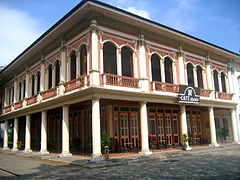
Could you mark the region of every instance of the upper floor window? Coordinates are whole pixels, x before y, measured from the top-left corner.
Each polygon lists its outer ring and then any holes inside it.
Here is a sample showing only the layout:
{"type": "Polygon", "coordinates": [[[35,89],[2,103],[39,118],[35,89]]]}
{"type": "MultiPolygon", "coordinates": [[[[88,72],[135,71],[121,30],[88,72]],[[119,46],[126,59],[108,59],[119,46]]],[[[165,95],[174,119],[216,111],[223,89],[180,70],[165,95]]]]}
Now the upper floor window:
{"type": "Polygon", "coordinates": [[[22,83],[20,81],[18,86],[19,90],[18,93],[19,91],[19,102],[22,98],[22,83]]]}
{"type": "Polygon", "coordinates": [[[224,73],[222,71],[221,73],[221,78],[222,88],[222,92],[226,93],[226,77],[224,73]]]}
{"type": "Polygon", "coordinates": [[[51,63],[48,67],[48,89],[51,89],[52,87],[52,67],[51,63]]]}
{"type": "Polygon", "coordinates": [[[161,81],[161,73],[160,62],[160,58],[157,54],[153,54],[151,57],[151,67],[152,77],[152,81],[161,81]]]}
{"type": "Polygon", "coordinates": [[[60,63],[58,59],[55,63],[55,86],[58,86],[60,82],[60,63]]]}
{"type": "Polygon", "coordinates": [[[71,80],[75,79],[76,77],[76,53],[74,50],[71,54],[70,59],[70,65],[71,69],[70,73],[71,71],[71,77],[70,75],[71,80]]]}
{"type": "Polygon", "coordinates": [[[81,46],[80,49],[80,75],[87,75],[87,48],[85,44],[81,46]]]}
{"type": "Polygon", "coordinates": [[[215,70],[213,71],[214,85],[215,91],[219,91],[219,85],[218,78],[218,74],[217,70],[215,70]]]}
{"type": "Polygon", "coordinates": [[[129,47],[125,46],[121,49],[121,55],[122,71],[122,76],[134,77],[133,76],[133,55],[132,51],[129,47]]]}
{"type": "Polygon", "coordinates": [[[172,63],[173,63],[171,59],[172,58],[166,57],[165,56],[164,61],[165,76],[165,82],[168,83],[173,83],[173,78],[172,63]]]}
{"type": "Polygon", "coordinates": [[[199,64],[197,67],[197,77],[198,87],[203,89],[203,75],[202,77],[203,70],[201,66],[199,64]]]}
{"type": "Polygon", "coordinates": [[[188,85],[190,86],[194,86],[194,79],[193,68],[194,68],[192,64],[193,63],[188,63],[187,66],[187,71],[188,85]]]}
{"type": "Polygon", "coordinates": [[[25,98],[26,86],[26,80],[24,80],[23,83],[23,98],[25,98]]]}
{"type": "Polygon", "coordinates": [[[35,93],[35,76],[33,74],[31,80],[32,78],[32,97],[35,93]]]}
{"type": "Polygon", "coordinates": [[[37,94],[40,90],[40,85],[41,81],[40,83],[41,79],[41,75],[39,71],[37,74],[37,94]]]}
{"type": "Polygon", "coordinates": [[[116,52],[116,48],[114,44],[110,42],[106,42],[105,44],[104,42],[103,49],[103,59],[104,69],[104,73],[118,74],[117,73],[117,65],[116,52]]]}

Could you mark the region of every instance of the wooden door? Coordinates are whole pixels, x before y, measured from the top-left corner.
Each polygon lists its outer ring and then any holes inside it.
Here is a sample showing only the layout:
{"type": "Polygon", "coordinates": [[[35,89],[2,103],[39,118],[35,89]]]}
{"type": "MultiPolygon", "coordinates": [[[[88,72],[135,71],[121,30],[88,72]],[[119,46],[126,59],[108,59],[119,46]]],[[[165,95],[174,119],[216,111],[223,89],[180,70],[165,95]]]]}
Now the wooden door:
{"type": "Polygon", "coordinates": [[[165,121],[165,130],[167,142],[168,145],[171,145],[172,143],[172,127],[171,118],[171,114],[166,114],[164,115],[165,121]]]}
{"type": "Polygon", "coordinates": [[[165,137],[164,133],[165,135],[164,122],[164,117],[162,113],[158,113],[157,116],[157,128],[158,140],[158,144],[165,144],[165,137]]]}
{"type": "Polygon", "coordinates": [[[120,130],[121,134],[120,139],[121,137],[120,142],[121,142],[120,144],[124,147],[129,147],[130,144],[128,143],[130,143],[129,138],[129,128],[128,113],[122,113],[121,111],[120,116],[120,130]]]}
{"type": "Polygon", "coordinates": [[[179,125],[178,121],[179,117],[178,119],[178,114],[172,114],[172,125],[173,139],[173,144],[179,144],[179,125]]]}
{"type": "Polygon", "coordinates": [[[138,128],[139,130],[139,124],[138,126],[139,122],[138,113],[130,113],[130,118],[131,134],[130,139],[131,137],[131,142],[130,142],[131,147],[138,147],[139,145],[139,133],[138,128]]]}

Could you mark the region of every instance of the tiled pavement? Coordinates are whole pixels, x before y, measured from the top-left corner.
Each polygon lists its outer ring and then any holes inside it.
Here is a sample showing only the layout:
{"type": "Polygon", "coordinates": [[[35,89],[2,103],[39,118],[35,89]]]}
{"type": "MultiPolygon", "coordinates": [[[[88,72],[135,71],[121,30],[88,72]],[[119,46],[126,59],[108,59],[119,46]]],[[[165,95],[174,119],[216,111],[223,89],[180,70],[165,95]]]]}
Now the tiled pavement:
{"type": "Polygon", "coordinates": [[[34,160],[36,157],[36,161],[40,159],[51,160],[48,162],[56,162],[58,165],[43,163],[30,172],[26,173],[23,172],[26,168],[22,169],[22,175],[20,176],[24,179],[32,178],[41,179],[222,179],[226,180],[231,179],[240,179],[240,145],[234,144],[222,144],[219,148],[207,147],[201,147],[195,148],[191,151],[174,150],[170,151],[156,152],[149,156],[134,155],[118,157],[113,157],[108,161],[94,162],[89,162],[86,157],[78,157],[78,156],[59,158],[56,154],[44,155],[39,156],[35,153],[24,154],[21,152],[14,153],[10,152],[4,152],[3,154],[9,155],[14,159],[16,157],[34,160]],[[70,166],[66,164],[71,164],[70,166]]]}

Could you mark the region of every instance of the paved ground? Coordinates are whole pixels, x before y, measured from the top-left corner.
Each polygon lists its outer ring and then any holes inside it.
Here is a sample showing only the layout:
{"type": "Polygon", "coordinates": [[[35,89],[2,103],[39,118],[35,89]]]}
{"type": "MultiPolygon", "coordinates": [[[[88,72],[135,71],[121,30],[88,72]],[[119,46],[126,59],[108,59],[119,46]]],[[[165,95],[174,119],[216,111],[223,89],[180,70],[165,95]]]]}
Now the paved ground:
{"type": "Polygon", "coordinates": [[[79,179],[158,179],[221,179],[225,180],[232,179],[240,179],[240,145],[226,145],[218,148],[203,148],[195,149],[191,152],[179,151],[175,151],[164,153],[158,153],[146,158],[137,156],[133,157],[113,159],[109,162],[90,163],[86,159],[78,160],[75,158],[59,158],[55,157],[58,161],[54,160],[53,156],[51,160],[46,160],[48,156],[45,156],[43,160],[36,156],[25,156],[21,153],[14,154],[7,152],[0,152],[0,179],[79,179]]]}

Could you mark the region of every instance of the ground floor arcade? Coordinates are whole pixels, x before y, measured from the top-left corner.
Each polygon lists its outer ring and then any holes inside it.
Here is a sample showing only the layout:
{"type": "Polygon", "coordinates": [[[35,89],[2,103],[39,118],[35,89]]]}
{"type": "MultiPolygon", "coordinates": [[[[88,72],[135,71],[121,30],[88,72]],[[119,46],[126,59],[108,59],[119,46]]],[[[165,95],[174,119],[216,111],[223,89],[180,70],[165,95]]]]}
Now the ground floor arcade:
{"type": "Polygon", "coordinates": [[[88,154],[94,156],[100,156],[103,151],[101,134],[105,133],[110,140],[110,152],[115,153],[130,152],[138,152],[147,154],[156,149],[183,145],[183,134],[187,134],[191,137],[189,142],[190,146],[203,143],[217,146],[219,141],[238,142],[236,119],[236,113],[234,109],[207,107],[165,104],[158,103],[125,101],[94,98],[90,100],[85,101],[39,112],[5,120],[5,125],[3,149],[11,148],[14,150],[22,149],[26,152],[33,151],[38,151],[41,153],[55,152],[65,156],[73,154],[88,154]],[[218,130],[223,129],[227,130],[225,137],[219,137],[218,130]],[[13,130],[13,136],[9,137],[8,133],[11,126],[13,130]],[[13,142],[12,147],[8,143],[9,140],[13,142]]]}

